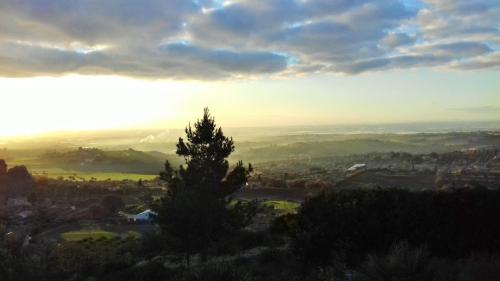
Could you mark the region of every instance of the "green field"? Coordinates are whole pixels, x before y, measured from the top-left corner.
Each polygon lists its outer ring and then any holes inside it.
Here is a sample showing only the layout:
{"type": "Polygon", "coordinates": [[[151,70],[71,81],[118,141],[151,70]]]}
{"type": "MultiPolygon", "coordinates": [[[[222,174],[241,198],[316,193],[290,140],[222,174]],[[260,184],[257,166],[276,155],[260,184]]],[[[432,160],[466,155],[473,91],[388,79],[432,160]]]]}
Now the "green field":
{"type": "Polygon", "coordinates": [[[109,239],[117,237],[127,238],[125,237],[139,238],[142,236],[139,232],[131,230],[121,233],[117,233],[109,231],[101,230],[79,230],[77,231],[72,231],[66,232],[61,234],[61,238],[65,241],[73,242],[88,239],[109,239]]]}
{"type": "MultiPolygon", "coordinates": [[[[281,214],[296,213],[300,205],[299,203],[283,200],[267,200],[262,202],[262,206],[270,207],[277,211],[281,214]]],[[[234,206],[239,200],[232,200],[229,204],[230,208],[234,206]]]]}
{"type": "Polygon", "coordinates": [[[269,200],[271,201],[266,201],[263,203],[265,206],[269,206],[272,207],[279,212],[283,214],[292,213],[296,213],[300,205],[299,203],[287,201],[279,200],[269,200]]]}
{"type": "Polygon", "coordinates": [[[112,232],[97,230],[92,230],[90,231],[72,231],[61,234],[63,240],[68,241],[79,241],[87,239],[95,239],[104,238],[108,239],[116,237],[118,235],[112,232]]]}
{"type": "Polygon", "coordinates": [[[119,181],[124,180],[131,180],[138,181],[139,179],[146,180],[151,180],[157,177],[157,175],[145,174],[126,173],[114,172],[88,172],[68,171],[63,169],[53,168],[48,169],[33,169],[32,172],[33,176],[42,175],[52,178],[64,177],[62,178],[67,179],[73,177],[77,180],[89,180],[93,178],[100,181],[107,180],[119,181]]]}
{"type": "Polygon", "coordinates": [[[77,180],[90,180],[94,178],[99,181],[110,180],[116,181],[129,180],[138,181],[139,179],[146,180],[152,180],[159,175],[153,174],[127,173],[125,172],[89,172],[70,170],[50,166],[47,164],[42,162],[39,157],[19,157],[14,160],[9,162],[9,168],[18,165],[25,165],[34,176],[39,176],[43,175],[52,178],[62,177],[66,179],[73,177],[77,180]]]}
{"type": "MultiPolygon", "coordinates": [[[[139,232],[135,231],[127,231],[124,236],[125,237],[132,237],[138,239],[142,237],[142,236],[139,232]]],[[[123,238],[123,235],[122,236],[123,238]]]]}

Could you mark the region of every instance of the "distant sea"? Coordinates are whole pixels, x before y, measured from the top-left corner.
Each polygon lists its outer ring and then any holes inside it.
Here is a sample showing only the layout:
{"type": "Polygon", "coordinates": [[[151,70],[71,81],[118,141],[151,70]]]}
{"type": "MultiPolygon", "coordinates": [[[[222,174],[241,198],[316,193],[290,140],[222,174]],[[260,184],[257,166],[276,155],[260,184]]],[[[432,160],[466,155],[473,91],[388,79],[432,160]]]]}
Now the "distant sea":
{"type": "Polygon", "coordinates": [[[500,132],[500,121],[493,121],[489,122],[446,122],[412,123],[376,124],[331,125],[311,126],[268,127],[244,128],[227,128],[226,131],[230,134],[244,137],[287,135],[327,134],[405,134],[428,133],[474,132],[485,131],[496,131],[500,132]]]}
{"type": "MultiPolygon", "coordinates": [[[[256,138],[282,136],[310,135],[357,134],[405,134],[428,133],[473,132],[488,131],[492,131],[500,133],[500,121],[492,121],[488,122],[440,122],[418,123],[370,124],[332,125],[302,126],[250,127],[223,127],[224,133],[239,140],[253,140],[256,138]]],[[[16,142],[29,141],[44,142],[49,142],[57,140],[64,143],[77,143],[91,146],[100,144],[101,146],[107,144],[116,146],[120,143],[124,145],[137,142],[142,143],[176,142],[180,136],[185,134],[183,129],[169,129],[165,130],[157,129],[125,129],[123,130],[109,130],[93,131],[71,132],[58,132],[24,137],[0,138],[0,145],[5,144],[12,140],[16,142]]]]}

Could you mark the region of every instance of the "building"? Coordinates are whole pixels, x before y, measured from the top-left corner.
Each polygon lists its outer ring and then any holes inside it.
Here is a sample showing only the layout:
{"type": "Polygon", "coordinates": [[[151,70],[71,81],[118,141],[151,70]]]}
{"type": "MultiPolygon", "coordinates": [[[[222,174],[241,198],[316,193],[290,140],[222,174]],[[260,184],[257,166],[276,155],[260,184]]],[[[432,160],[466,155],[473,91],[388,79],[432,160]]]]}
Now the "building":
{"type": "Polygon", "coordinates": [[[349,177],[356,175],[362,172],[366,171],[367,167],[367,165],[363,163],[358,163],[360,164],[355,164],[346,170],[346,176],[349,177]]]}
{"type": "Polygon", "coordinates": [[[140,222],[150,222],[154,220],[158,215],[157,213],[152,211],[153,210],[148,209],[136,215],[135,216],[135,221],[140,222]]]}
{"type": "Polygon", "coordinates": [[[135,214],[128,214],[124,212],[119,212],[119,215],[123,217],[129,222],[138,222],[136,223],[152,222],[158,215],[158,214],[149,209],[148,209],[144,211],[134,215],[135,214]]]}

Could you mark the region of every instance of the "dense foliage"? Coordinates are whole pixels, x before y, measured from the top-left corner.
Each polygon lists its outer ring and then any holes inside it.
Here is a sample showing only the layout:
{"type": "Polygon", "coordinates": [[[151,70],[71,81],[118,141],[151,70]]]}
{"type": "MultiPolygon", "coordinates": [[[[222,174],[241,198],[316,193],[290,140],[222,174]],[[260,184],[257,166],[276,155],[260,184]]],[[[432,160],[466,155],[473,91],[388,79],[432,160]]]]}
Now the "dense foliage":
{"type": "Polygon", "coordinates": [[[500,191],[484,190],[480,189],[449,192],[412,192],[395,189],[347,190],[322,194],[306,201],[300,209],[292,236],[294,250],[305,263],[314,264],[327,264],[337,257],[342,257],[350,264],[355,264],[367,254],[387,251],[392,244],[398,241],[407,241],[413,245],[426,245],[432,255],[455,258],[464,257],[473,252],[481,252],[500,253],[500,203],[500,191]]]}

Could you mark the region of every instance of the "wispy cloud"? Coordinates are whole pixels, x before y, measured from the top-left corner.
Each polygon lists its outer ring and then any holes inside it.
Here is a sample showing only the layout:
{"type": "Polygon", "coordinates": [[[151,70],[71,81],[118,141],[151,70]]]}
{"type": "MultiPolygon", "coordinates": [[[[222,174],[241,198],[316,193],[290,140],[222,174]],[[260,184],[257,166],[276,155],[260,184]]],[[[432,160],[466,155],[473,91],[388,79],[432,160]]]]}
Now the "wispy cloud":
{"type": "Polygon", "coordinates": [[[453,108],[450,108],[450,110],[454,111],[458,111],[466,113],[479,114],[499,113],[500,115],[500,106],[475,106],[471,107],[453,108]]]}
{"type": "Polygon", "coordinates": [[[249,75],[288,75],[318,72],[329,72],[354,74],[371,71],[382,71],[396,68],[435,67],[461,69],[498,68],[500,37],[498,22],[500,15],[500,2],[487,0],[375,0],[311,0],[307,1],[287,0],[236,0],[229,2],[210,0],[187,1],[183,0],[106,0],[2,0],[0,4],[0,76],[60,75],[68,72],[85,73],[108,73],[140,77],[214,79],[224,79],[249,75]]]}

